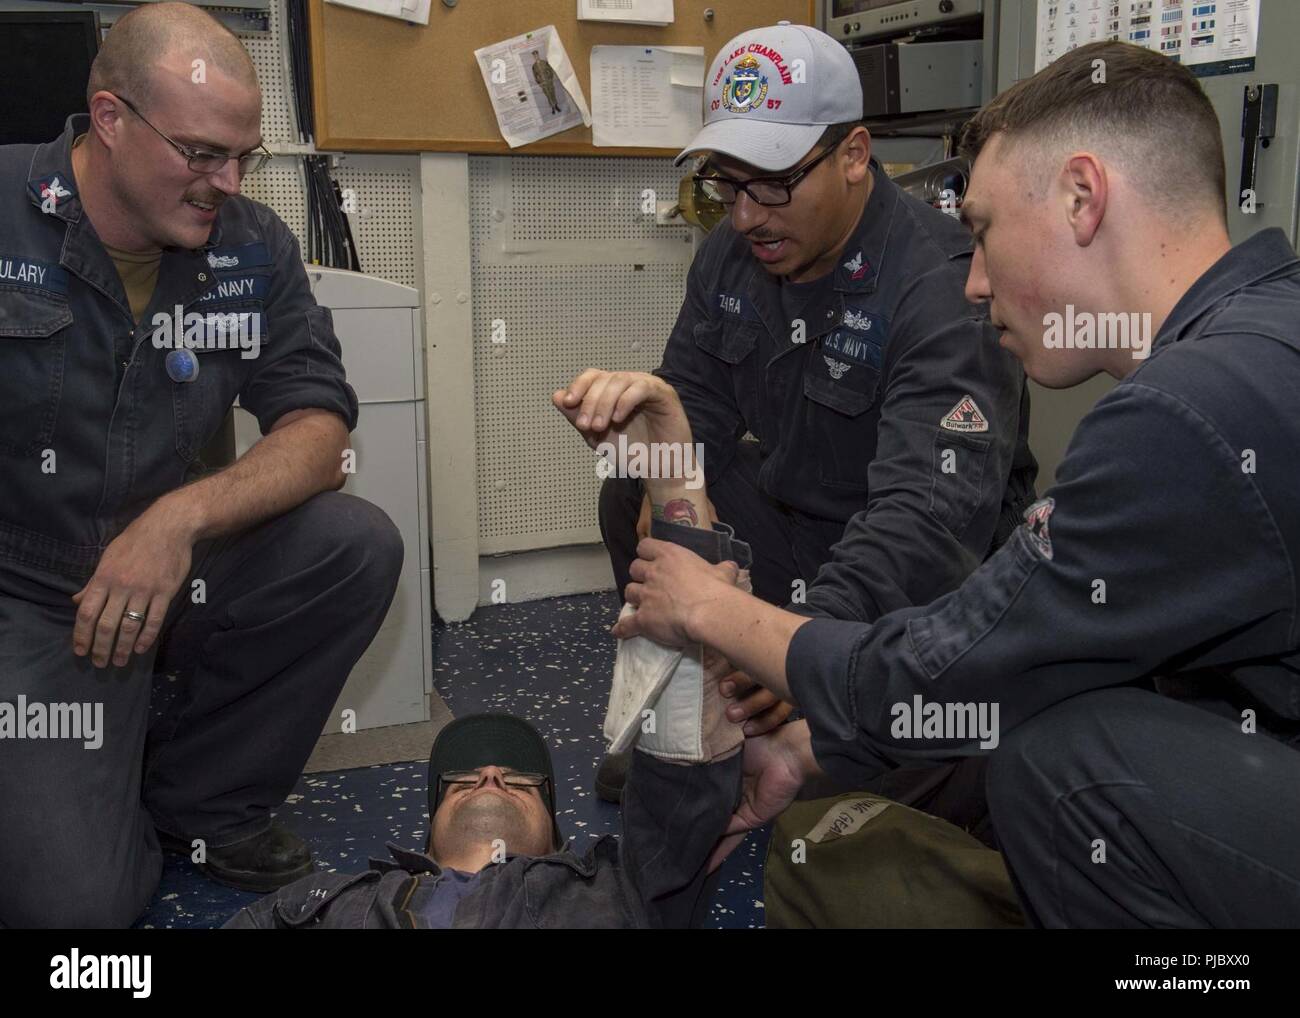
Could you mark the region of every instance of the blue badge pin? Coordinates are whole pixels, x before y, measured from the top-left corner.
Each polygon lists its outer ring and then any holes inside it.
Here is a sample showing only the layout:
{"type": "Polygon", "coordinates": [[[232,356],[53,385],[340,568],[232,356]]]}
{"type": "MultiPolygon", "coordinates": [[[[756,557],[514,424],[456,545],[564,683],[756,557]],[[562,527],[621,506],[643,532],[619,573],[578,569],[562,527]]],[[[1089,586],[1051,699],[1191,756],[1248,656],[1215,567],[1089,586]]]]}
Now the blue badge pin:
{"type": "Polygon", "coordinates": [[[192,351],[185,349],[176,349],[169,352],[165,359],[165,365],[168,376],[175,382],[186,383],[194,381],[199,375],[200,367],[198,358],[192,351]]]}

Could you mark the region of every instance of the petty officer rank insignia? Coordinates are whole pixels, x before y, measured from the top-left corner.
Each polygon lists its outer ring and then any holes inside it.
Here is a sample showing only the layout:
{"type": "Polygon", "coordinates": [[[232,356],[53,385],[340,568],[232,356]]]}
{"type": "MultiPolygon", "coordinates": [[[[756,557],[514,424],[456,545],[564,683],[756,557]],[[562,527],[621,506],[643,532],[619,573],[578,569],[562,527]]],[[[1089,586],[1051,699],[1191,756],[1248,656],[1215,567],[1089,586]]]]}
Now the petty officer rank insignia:
{"type": "Polygon", "coordinates": [[[988,420],[979,409],[970,395],[966,394],[943,418],[940,423],[940,427],[949,430],[959,432],[985,432],[989,430],[988,420]]]}
{"type": "Polygon", "coordinates": [[[1053,560],[1053,551],[1049,528],[1050,517],[1054,509],[1055,502],[1053,497],[1047,497],[1036,502],[1027,509],[1024,516],[1026,532],[1031,544],[1035,548],[1048,560],[1053,560]]]}
{"type": "Polygon", "coordinates": [[[850,280],[857,281],[863,279],[870,269],[870,265],[866,263],[862,251],[857,251],[856,254],[842,265],[843,270],[848,273],[850,280]]]}
{"type": "Polygon", "coordinates": [[[60,202],[67,198],[72,197],[75,192],[63,181],[57,175],[51,178],[29,181],[29,187],[41,204],[41,211],[50,214],[56,212],[60,202]]]}

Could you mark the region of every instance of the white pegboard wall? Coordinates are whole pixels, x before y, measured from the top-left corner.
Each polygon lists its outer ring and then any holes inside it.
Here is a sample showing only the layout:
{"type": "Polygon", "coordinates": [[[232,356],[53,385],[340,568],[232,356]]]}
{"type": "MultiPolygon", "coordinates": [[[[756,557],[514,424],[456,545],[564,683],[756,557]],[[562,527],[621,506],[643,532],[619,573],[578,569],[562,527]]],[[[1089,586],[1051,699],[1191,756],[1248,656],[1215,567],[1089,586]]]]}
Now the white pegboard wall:
{"type": "Polygon", "coordinates": [[[471,157],[470,164],[473,311],[480,554],[598,540],[596,458],[549,403],[550,394],[587,366],[648,371],[656,367],[679,311],[692,252],[689,226],[658,227],[641,209],[642,191],[652,187],[663,201],[676,194],[679,171],[666,159],[527,157],[471,157]],[[634,260],[627,251],[646,240],[657,243],[648,256],[643,246],[634,260]],[[493,342],[493,325],[499,322],[505,342],[493,342]],[[531,253],[513,260],[507,249],[531,253]],[[547,256],[534,253],[544,244],[547,256]]]}
{"type": "Polygon", "coordinates": [[[358,212],[351,219],[362,272],[422,290],[417,242],[418,211],[421,199],[419,156],[345,154],[333,174],[341,189],[354,191],[358,212]]]}
{"type": "Polygon", "coordinates": [[[488,269],[476,274],[474,310],[475,409],[481,553],[545,547],[578,539],[572,532],[586,528],[588,540],[598,540],[596,458],[549,402],[551,394],[586,367],[650,371],[660,363],[663,347],[675,321],[685,280],[685,266],[649,265],[640,270],[628,265],[611,265],[594,270],[579,266],[488,269]],[[503,322],[505,342],[498,344],[491,340],[494,319],[503,322]]]}
{"type": "Polygon", "coordinates": [[[283,0],[270,0],[270,30],[265,33],[239,33],[239,37],[254,62],[262,92],[262,129],[264,142],[269,145],[298,141],[293,125],[291,88],[286,78],[286,63],[288,56],[283,0]]]}
{"type": "MultiPolygon", "coordinates": [[[[406,285],[421,287],[417,224],[420,199],[418,155],[345,154],[332,174],[341,188],[353,190],[359,211],[351,220],[362,272],[406,285]]],[[[271,32],[240,35],[255,64],[263,94],[262,129],[265,143],[272,149],[298,141],[293,124],[291,88],[286,77],[288,53],[282,0],[271,0],[271,32]]],[[[307,240],[305,194],[299,156],[281,153],[258,173],[244,179],[243,194],[272,208],[294,233],[306,257],[307,240]]]]}
{"type": "Polygon", "coordinates": [[[292,157],[276,157],[255,174],[245,177],[242,188],[242,193],[254,200],[262,203],[273,209],[296,235],[306,257],[306,229],[305,194],[300,159],[292,157]]]}
{"type": "Polygon", "coordinates": [[[597,157],[485,157],[470,157],[471,197],[471,231],[475,262],[500,262],[500,245],[541,241],[573,241],[585,246],[594,241],[676,240],[687,252],[684,259],[689,262],[690,226],[667,227],[655,225],[654,216],[643,211],[645,192],[653,191],[652,200],[675,202],[683,170],[673,167],[669,159],[597,157]]]}

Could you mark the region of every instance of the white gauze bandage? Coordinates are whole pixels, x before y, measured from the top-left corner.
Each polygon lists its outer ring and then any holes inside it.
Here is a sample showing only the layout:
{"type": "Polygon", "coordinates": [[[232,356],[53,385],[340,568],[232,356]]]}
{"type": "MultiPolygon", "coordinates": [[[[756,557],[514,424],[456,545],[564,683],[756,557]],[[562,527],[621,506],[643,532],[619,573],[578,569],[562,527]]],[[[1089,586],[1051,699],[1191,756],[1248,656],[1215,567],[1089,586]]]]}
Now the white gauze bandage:
{"type": "MultiPolygon", "coordinates": [[[[682,649],[668,648],[641,636],[619,641],[608,710],[603,731],[610,744],[609,753],[620,753],[633,746],[662,759],[691,763],[706,762],[732,749],[743,741],[741,726],[725,719],[721,694],[717,690],[715,681],[705,682],[702,647],[698,643],[682,649]]],[[[736,584],[748,592],[751,588],[747,570],[741,571],[736,584]]],[[[625,605],[619,618],[635,613],[635,606],[625,605]]]]}

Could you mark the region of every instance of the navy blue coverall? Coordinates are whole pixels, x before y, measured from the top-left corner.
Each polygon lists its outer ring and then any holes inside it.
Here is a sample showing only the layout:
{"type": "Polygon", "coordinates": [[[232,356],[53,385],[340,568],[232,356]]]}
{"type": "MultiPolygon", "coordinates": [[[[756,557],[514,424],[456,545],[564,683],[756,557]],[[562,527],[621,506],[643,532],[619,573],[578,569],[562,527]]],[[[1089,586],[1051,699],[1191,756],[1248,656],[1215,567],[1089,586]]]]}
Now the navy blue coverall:
{"type": "MultiPolygon", "coordinates": [[[[926,602],[956,586],[1015,526],[1034,495],[1035,463],[1027,445],[1028,399],[1022,371],[1013,356],[999,348],[985,309],[967,303],[963,293],[971,250],[969,233],[955,220],[900,190],[873,161],[874,188],[839,265],[791,319],[782,281],[770,276],[750,254],[748,242],[725,222],[708,236],[691,267],[685,300],[657,373],[675,387],[690,421],[695,442],[702,443],[708,494],[723,519],[755,550],[752,577],[756,594],[776,604],[803,601],[793,581],[805,581],[807,602],[840,617],[869,621],[894,608],[926,602]]],[[[602,487],[601,523],[621,594],[634,553],[640,482],[611,478],[602,487]]]]}
{"type": "MultiPolygon", "coordinates": [[[[874,186],[858,224],[833,272],[799,305],[791,305],[791,286],[773,277],[752,257],[747,240],[726,222],[713,229],[690,268],[686,297],[657,373],[675,387],[703,451],[707,492],[720,517],[754,550],[751,580],[757,597],[868,623],[891,610],[927,602],[955,588],[1018,524],[1033,499],[1037,465],[1028,447],[1029,403],[1023,372],[1014,357],[1000,348],[985,308],[970,304],[963,295],[972,250],[969,232],[956,220],[901,190],[873,160],[874,186]]],[[[888,774],[872,789],[969,827],[983,822],[982,762],[914,781],[888,774]],[[934,798],[961,768],[971,777],[934,798]]],[[[611,478],[601,486],[600,523],[621,597],[627,584],[642,496],[640,481],[611,478]]]]}
{"type": "Polygon", "coordinates": [[[0,738],[0,925],[82,927],[128,925],[146,905],[162,870],[157,830],[219,848],[261,833],[294,784],[353,665],[376,633],[394,593],[403,553],[400,536],[383,511],[356,497],[328,491],[261,525],[194,546],[192,572],[171,605],[160,644],[122,668],[98,669],[71,649],[76,607],[70,599],[92,576],[103,550],[152,502],[185,482],[199,451],[215,435],[236,395],[266,432],[290,410],[323,407],[354,428],[358,402],[345,377],[329,311],[314,302],[294,235],[269,209],[239,196],[225,200],[203,250],[164,250],[154,296],[140,323],[134,321],[119,274],[79,202],[71,161],[72,141],[90,127],[82,114],[52,144],[0,146],[0,660],[0,704],[103,704],[100,745],[89,749],[84,740],[0,738]],[[152,339],[152,317],[181,305],[186,314],[262,314],[261,353],[246,359],[239,348],[199,351],[200,373],[192,382],[173,382],[152,339]],[[205,581],[205,603],[190,596],[195,578],[205,581]],[[156,669],[161,679],[150,718],[151,679],[156,669]]]}
{"type": "Polygon", "coordinates": [[[1282,230],[1269,228],[1224,254],[1181,298],[1155,337],[1150,357],[1106,395],[1078,426],[1052,487],[1006,544],[956,590],[928,605],[895,611],[869,624],[820,616],[798,629],[785,664],[791,689],[811,726],[815,759],[837,780],[856,786],[891,768],[982,753],[970,735],[972,719],[997,705],[998,728],[987,780],[993,825],[1030,919],[1045,926],[1293,927],[1300,923],[1300,506],[1300,262],[1282,230]]]}

